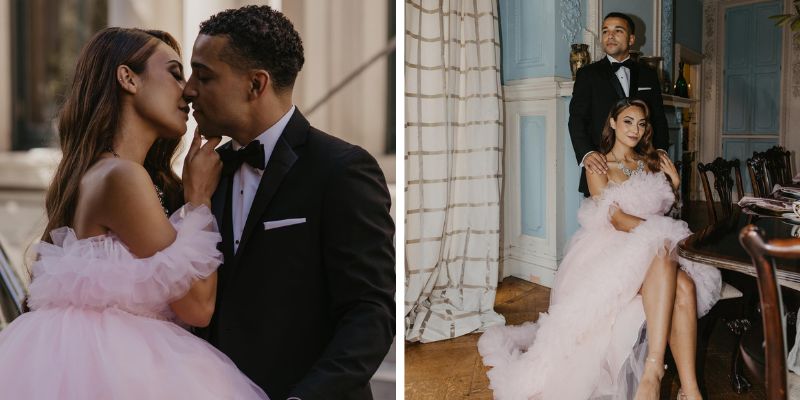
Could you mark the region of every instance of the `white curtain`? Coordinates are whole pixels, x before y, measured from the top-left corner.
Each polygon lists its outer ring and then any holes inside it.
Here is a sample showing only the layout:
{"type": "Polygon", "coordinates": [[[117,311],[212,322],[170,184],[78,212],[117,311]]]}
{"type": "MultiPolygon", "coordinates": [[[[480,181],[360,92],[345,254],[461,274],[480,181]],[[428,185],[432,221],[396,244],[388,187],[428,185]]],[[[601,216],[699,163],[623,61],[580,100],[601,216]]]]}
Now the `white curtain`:
{"type": "Polygon", "coordinates": [[[497,285],[500,242],[500,200],[502,185],[503,118],[498,16],[496,0],[407,0],[405,6],[406,210],[406,272],[405,303],[406,340],[428,342],[452,338],[505,322],[493,309],[497,285]]]}

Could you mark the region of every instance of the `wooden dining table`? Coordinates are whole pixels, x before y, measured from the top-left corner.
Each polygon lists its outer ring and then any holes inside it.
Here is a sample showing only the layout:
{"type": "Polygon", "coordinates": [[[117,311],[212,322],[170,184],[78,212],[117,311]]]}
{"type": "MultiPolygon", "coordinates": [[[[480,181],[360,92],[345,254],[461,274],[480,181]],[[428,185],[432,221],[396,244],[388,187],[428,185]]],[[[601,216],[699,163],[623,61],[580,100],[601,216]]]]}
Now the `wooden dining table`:
{"type": "MultiPolygon", "coordinates": [[[[739,272],[755,277],[756,271],[749,256],[739,242],[739,233],[747,224],[753,224],[761,229],[766,239],[800,237],[800,224],[792,221],[775,217],[749,214],[741,210],[738,206],[734,206],[734,210],[731,216],[696,232],[683,240],[678,245],[677,253],[682,262],[692,263],[739,272]]],[[[776,271],[779,284],[800,292],[800,260],[777,259],[776,264],[776,271]]]]}

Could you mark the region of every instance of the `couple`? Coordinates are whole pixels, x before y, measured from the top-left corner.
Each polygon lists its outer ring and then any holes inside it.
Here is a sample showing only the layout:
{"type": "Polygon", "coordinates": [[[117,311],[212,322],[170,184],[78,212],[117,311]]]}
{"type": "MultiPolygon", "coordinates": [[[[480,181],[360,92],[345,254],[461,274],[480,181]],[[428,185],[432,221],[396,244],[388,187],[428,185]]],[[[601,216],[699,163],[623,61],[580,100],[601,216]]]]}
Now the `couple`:
{"type": "Polygon", "coordinates": [[[45,200],[49,221],[34,261],[28,303],[31,309],[0,333],[0,387],[4,398],[25,399],[372,399],[369,380],[390,347],[394,333],[394,256],[390,198],[381,170],[368,152],[314,129],[292,104],[292,86],[304,60],[301,39],[285,16],[265,6],[251,6],[219,13],[202,23],[192,54],[193,75],[185,82],[178,43],[166,32],[108,28],[95,35],[82,51],[58,126],[63,156],[45,200]],[[190,102],[206,144],[196,132],[185,161],[182,181],[172,172],[170,164],[187,122],[190,102]],[[234,140],[215,151],[224,133],[234,140]],[[195,337],[186,327],[200,328],[195,337]]]}
{"type": "Polygon", "coordinates": [[[719,297],[721,278],[718,270],[700,266],[676,264],[675,248],[678,242],[690,234],[686,223],[663,215],[672,208],[680,182],[679,174],[664,150],[667,144],[666,124],[655,72],[646,67],[629,61],[629,50],[635,39],[633,19],[623,13],[610,13],[603,20],[602,43],[608,56],[578,71],[570,107],[570,132],[578,161],[586,168],[579,190],[591,198],[584,200],[578,212],[581,229],[576,232],[559,267],[552,290],[549,310],[535,322],[519,326],[490,328],[480,339],[478,347],[486,365],[494,368],[487,373],[496,399],[539,399],[578,400],[593,399],[658,400],[667,343],[673,355],[682,387],[678,396],[680,400],[701,399],[695,368],[697,317],[706,313],[719,297]]]}

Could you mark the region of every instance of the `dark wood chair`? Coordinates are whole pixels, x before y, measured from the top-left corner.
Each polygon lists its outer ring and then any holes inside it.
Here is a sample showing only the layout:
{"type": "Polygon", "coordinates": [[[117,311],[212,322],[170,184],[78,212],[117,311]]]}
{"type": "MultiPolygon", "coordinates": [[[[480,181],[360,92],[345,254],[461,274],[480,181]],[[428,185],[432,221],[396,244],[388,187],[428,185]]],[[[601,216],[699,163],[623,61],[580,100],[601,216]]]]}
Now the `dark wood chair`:
{"type": "Polygon", "coordinates": [[[766,151],[764,154],[765,158],[765,167],[770,189],[776,184],[785,185],[791,183],[792,176],[791,165],[791,153],[783,148],[782,146],[774,146],[766,151]]]}
{"type": "MultiPolygon", "coordinates": [[[[698,327],[699,336],[697,344],[698,348],[698,360],[697,369],[701,378],[704,370],[705,351],[710,334],[719,319],[724,321],[735,339],[731,352],[731,386],[738,394],[748,390],[751,386],[743,374],[742,360],[739,349],[745,334],[749,331],[750,322],[747,316],[748,305],[754,301],[756,291],[751,278],[735,272],[722,270],[723,294],[718,303],[707,315],[700,319],[698,327]]],[[[709,222],[713,224],[730,217],[734,210],[734,186],[738,200],[744,196],[744,190],[739,160],[726,160],[719,157],[709,164],[698,163],[697,167],[705,193],[709,222]],[[720,201],[720,210],[718,214],[708,174],[714,177],[714,189],[720,201]]]]}
{"type": "Polygon", "coordinates": [[[800,239],[775,239],[765,242],[759,229],[753,225],[748,225],[740,232],[740,242],[751,257],[753,264],[756,269],[764,338],[764,369],[752,362],[745,356],[745,362],[752,373],[763,380],[765,384],[767,399],[774,400],[787,399],[787,381],[786,348],[782,321],[783,313],[783,306],[780,289],[776,278],[775,258],[800,258],[800,239]]]}
{"type": "Polygon", "coordinates": [[[708,215],[710,223],[715,223],[724,218],[730,217],[733,209],[733,195],[734,183],[736,189],[737,199],[743,198],[743,186],[739,160],[735,160],[728,161],[719,157],[712,162],[707,164],[698,163],[697,168],[701,178],[706,200],[708,215]],[[710,183],[708,173],[712,174],[714,178],[714,188],[721,205],[721,216],[717,213],[710,183]],[[731,174],[732,168],[734,172],[735,181],[731,174]]]}
{"type": "Polygon", "coordinates": [[[761,152],[754,152],[752,157],[746,160],[747,169],[753,191],[754,196],[759,197],[765,197],[769,195],[771,191],[767,179],[766,168],[766,154],[761,152]]]}

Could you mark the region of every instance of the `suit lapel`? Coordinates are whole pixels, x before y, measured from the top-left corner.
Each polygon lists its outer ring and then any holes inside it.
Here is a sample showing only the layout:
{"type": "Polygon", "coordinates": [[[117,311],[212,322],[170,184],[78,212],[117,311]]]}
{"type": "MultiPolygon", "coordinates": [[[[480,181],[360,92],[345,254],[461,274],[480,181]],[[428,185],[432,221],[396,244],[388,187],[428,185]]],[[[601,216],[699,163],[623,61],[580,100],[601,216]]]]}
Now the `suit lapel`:
{"type": "Polygon", "coordinates": [[[249,211],[238,249],[234,257],[233,264],[238,265],[243,251],[254,231],[260,223],[262,216],[279,188],[281,183],[299,157],[293,148],[304,142],[310,125],[298,110],[295,111],[276,145],[270,157],[249,211]]]}
{"type": "Polygon", "coordinates": [[[636,65],[635,67],[630,69],[630,78],[629,97],[633,98],[637,95],[638,91],[639,81],[639,76],[640,66],[636,65]]]}
{"type": "Polygon", "coordinates": [[[243,230],[240,244],[234,258],[234,264],[238,264],[242,249],[246,246],[255,226],[259,221],[267,206],[276,193],[281,182],[292,166],[297,159],[297,155],[282,137],[277,142],[258,187],[243,230]]]}

